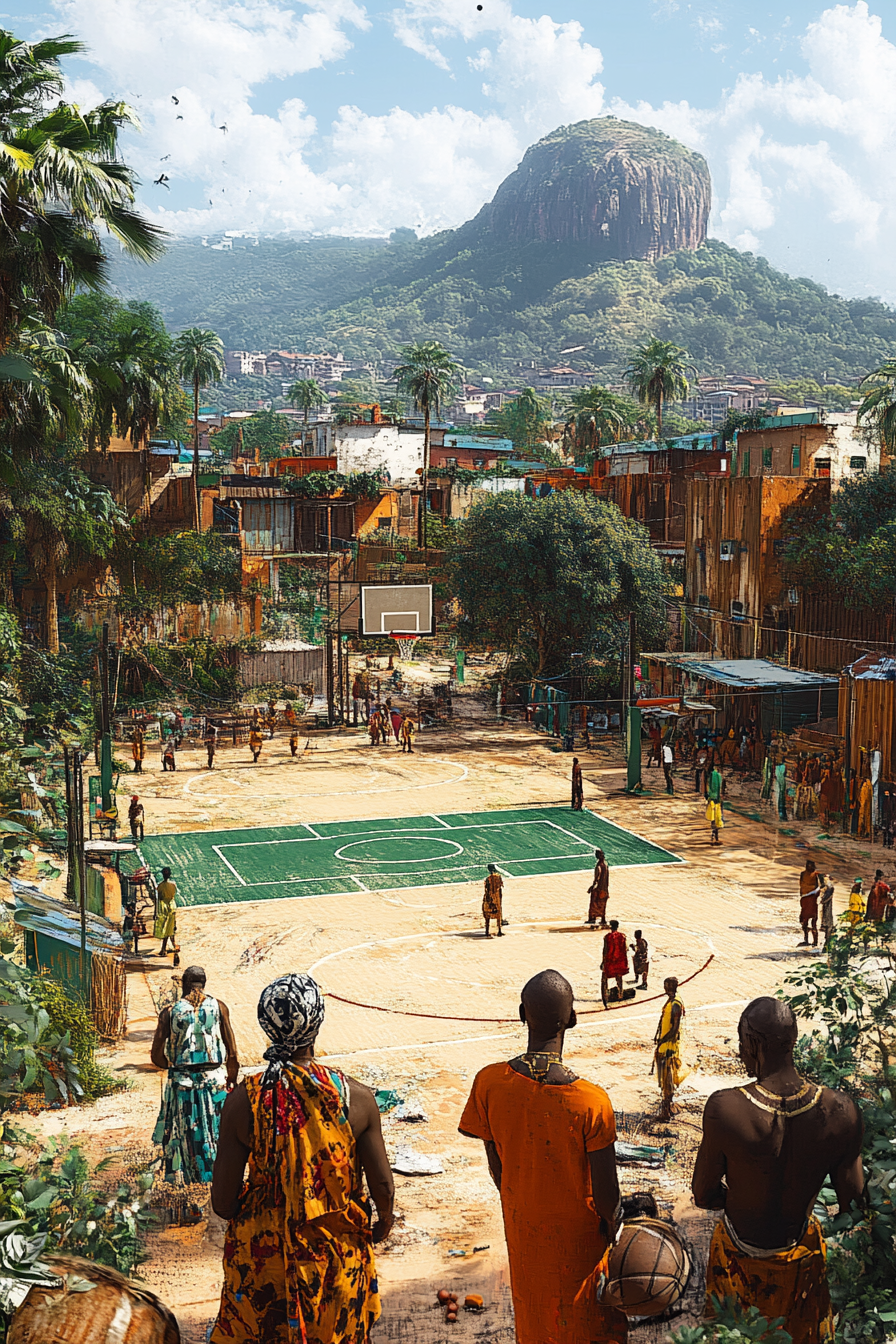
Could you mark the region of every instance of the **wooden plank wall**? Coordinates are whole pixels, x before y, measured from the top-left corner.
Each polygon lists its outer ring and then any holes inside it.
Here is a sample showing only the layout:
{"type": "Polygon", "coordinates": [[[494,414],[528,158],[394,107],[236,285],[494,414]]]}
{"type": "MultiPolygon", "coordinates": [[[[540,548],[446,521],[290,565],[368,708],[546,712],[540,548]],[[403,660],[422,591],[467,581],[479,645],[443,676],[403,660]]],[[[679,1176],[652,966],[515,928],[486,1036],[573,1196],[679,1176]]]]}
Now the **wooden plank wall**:
{"type": "MultiPolygon", "coordinates": [[[[867,751],[879,745],[881,752],[881,779],[892,780],[896,757],[896,720],[894,716],[894,682],[869,679],[854,679],[852,683],[852,710],[851,767],[859,772],[859,776],[867,772],[867,751]]],[[[845,738],[847,713],[849,699],[845,677],[841,677],[838,711],[838,734],[845,738]]]]}

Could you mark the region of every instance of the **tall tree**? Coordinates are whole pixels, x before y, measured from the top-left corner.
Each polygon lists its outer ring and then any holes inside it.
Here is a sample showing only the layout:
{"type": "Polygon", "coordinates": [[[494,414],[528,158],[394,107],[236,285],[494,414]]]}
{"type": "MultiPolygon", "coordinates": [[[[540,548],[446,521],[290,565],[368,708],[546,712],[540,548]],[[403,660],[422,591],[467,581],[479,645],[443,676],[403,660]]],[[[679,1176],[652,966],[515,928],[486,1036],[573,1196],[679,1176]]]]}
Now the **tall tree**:
{"type": "Polygon", "coordinates": [[[858,421],[866,423],[879,437],[880,445],[891,455],[896,454],[896,357],[884,362],[861,380],[860,386],[867,387],[857,415],[858,421]]]}
{"type": "Polygon", "coordinates": [[[21,326],[39,320],[51,324],[61,303],[76,287],[99,288],[106,280],[107,266],[98,231],[107,229],[130,255],[148,262],[162,253],[164,232],[142,218],[133,207],[137,178],[120,156],[117,143],[122,129],[137,124],[133,110],[124,103],[108,101],[87,112],[62,100],[64,84],[60,58],[83,53],[84,46],[66,35],[29,45],[0,29],[0,269],[0,351],[5,352],[10,339],[21,326]]]}
{"type": "Polygon", "coordinates": [[[328,400],[326,394],[316,380],[312,378],[305,378],[297,381],[291,385],[286,394],[287,400],[295,407],[303,411],[304,425],[308,424],[309,412],[314,408],[318,408],[328,400]]]}
{"type": "Polygon", "coordinates": [[[684,399],[689,391],[688,373],[697,374],[686,350],[672,342],[653,338],[634,350],[624,371],[624,378],[642,405],[653,405],[657,420],[657,442],[663,442],[663,407],[665,402],[684,399]]]}
{"type": "Polygon", "coordinates": [[[430,447],[431,422],[433,415],[438,416],[442,406],[455,390],[463,375],[463,369],[438,341],[424,341],[403,347],[401,353],[404,362],[395,368],[393,375],[400,391],[410,397],[424,418],[424,433],[421,504],[418,525],[418,543],[425,548],[427,543],[426,525],[430,447]]]}
{"type": "Polygon", "coordinates": [[[636,432],[639,420],[638,406],[630,398],[618,395],[599,385],[579,389],[571,396],[564,436],[577,461],[589,453],[594,453],[602,446],[621,442],[636,432]]]}
{"type": "Polygon", "coordinates": [[[530,673],[539,676],[568,671],[570,653],[579,652],[616,664],[628,629],[629,613],[635,612],[644,642],[661,638],[665,619],[663,597],[670,587],[660,558],[652,548],[645,526],[624,517],[618,508],[592,494],[569,489],[536,500],[516,492],[491,495],[475,505],[460,525],[448,558],[453,587],[471,636],[498,642],[498,646],[513,651],[530,673]]]}
{"type": "Polygon", "coordinates": [[[201,389],[218,380],[224,374],[223,343],[216,333],[209,330],[193,327],[181,332],[174,342],[175,356],[179,373],[183,380],[192,383],[193,397],[193,453],[192,486],[195,531],[201,531],[199,484],[199,402],[201,389]]]}
{"type": "Polygon", "coordinates": [[[544,453],[552,425],[552,415],[549,401],[539,397],[532,388],[526,387],[514,398],[497,410],[489,413],[488,422],[494,425],[502,435],[511,439],[516,452],[530,456],[539,456],[544,453]]]}
{"type": "Polygon", "coordinates": [[[57,456],[38,463],[29,463],[19,474],[3,505],[12,539],[22,542],[31,565],[46,587],[46,636],[49,652],[59,654],[58,593],[60,579],[78,566],[101,560],[111,552],[117,532],[127,526],[127,519],[106,488],[94,485],[84,474],[57,456]]]}

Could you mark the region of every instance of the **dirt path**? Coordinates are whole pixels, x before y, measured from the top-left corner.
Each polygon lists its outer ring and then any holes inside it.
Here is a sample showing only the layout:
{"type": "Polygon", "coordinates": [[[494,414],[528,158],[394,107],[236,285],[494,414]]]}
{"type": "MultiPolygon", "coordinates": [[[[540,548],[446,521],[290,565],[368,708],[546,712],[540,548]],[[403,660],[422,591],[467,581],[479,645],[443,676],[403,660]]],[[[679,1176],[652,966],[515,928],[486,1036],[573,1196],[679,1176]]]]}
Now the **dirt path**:
{"type": "MultiPolygon", "coordinates": [[[[610,1091],[624,1137],[667,1146],[670,1160],[660,1172],[623,1168],[625,1189],[650,1189],[687,1220],[699,1246],[711,1222],[690,1207],[686,1190],[705,1097],[735,1073],[736,1022],[747,1000],[775,990],[787,969],[808,953],[797,947],[797,873],[807,854],[799,838],[731,813],[721,850],[710,849],[702,806],[684,778],[674,798],[659,792],[625,798],[621,764],[604,750],[584,759],[586,806],[687,859],[681,866],[616,870],[612,875],[610,909],[629,936],[640,926],[651,945],[651,984],[630,1007],[606,1014],[599,1000],[600,935],[583,927],[589,878],[583,874],[508,880],[505,893],[506,937],[486,942],[480,935],[480,884],[255,903],[179,912],[182,962],[205,965],[211,991],[230,1005],[244,1066],[258,1066],[265,1043],[254,1016],[259,992],[271,979],[293,968],[311,971],[327,991],[374,1007],[356,1007],[330,998],[318,1052],[355,1076],[419,1104],[428,1120],[414,1124],[384,1116],[387,1143],[439,1157],[444,1171],[436,1176],[397,1176],[399,1228],[379,1260],[385,1314],[375,1337],[386,1340],[440,1341],[448,1337],[433,1299],[439,1286],[482,1292],[491,1306],[485,1320],[461,1315],[452,1339],[513,1340],[499,1203],[479,1144],[458,1135],[456,1122],[477,1069],[518,1052],[525,1042],[516,1014],[520,986],[536,971],[552,965],[572,980],[582,1018],[566,1042],[569,1064],[610,1091]],[[687,1058],[696,1068],[681,1093],[682,1111],[670,1125],[656,1120],[658,1095],[649,1071],[663,975],[700,972],[682,991],[687,1008],[687,1058]],[[442,1015],[442,1020],[387,1014],[390,1008],[442,1015]],[[458,1017],[507,1020],[465,1022],[458,1017]]],[[[204,754],[183,752],[175,775],[151,770],[136,783],[147,810],[147,832],[405,815],[539,804],[569,805],[569,757],[525,727],[474,726],[421,735],[412,758],[392,748],[371,749],[360,732],[315,733],[301,759],[292,762],[283,735],[267,745],[257,767],[244,752],[220,751],[215,771],[204,771],[204,754]]],[[[158,960],[131,975],[129,1035],[106,1059],[130,1089],[82,1110],[46,1115],[35,1123],[42,1133],[65,1132],[94,1151],[121,1152],[122,1167],[147,1150],[160,1095],[160,1076],[147,1059],[155,1017],[152,995],[168,982],[170,962],[158,960]]],[[[145,1280],[178,1312],[186,1342],[203,1341],[220,1286],[220,1249],[205,1239],[202,1225],[154,1235],[145,1280]]],[[[639,1331],[637,1338],[662,1338],[666,1328],[639,1331]]],[[[834,908],[843,909],[847,887],[840,881],[834,908]]]]}

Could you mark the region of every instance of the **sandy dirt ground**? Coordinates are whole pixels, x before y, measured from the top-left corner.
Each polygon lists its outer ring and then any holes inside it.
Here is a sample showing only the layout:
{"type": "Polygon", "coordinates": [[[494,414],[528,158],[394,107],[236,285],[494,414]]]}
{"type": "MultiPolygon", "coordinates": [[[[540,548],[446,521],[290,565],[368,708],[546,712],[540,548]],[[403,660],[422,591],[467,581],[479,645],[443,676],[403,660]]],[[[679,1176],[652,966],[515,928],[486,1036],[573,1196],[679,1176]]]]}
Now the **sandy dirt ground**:
{"type": "MultiPolygon", "coordinates": [[[[713,1219],[694,1209],[687,1191],[704,1100],[713,1090],[740,1080],[735,1052],[737,1019],[750,998],[776,990],[787,970],[811,953],[799,946],[797,875],[809,851],[803,833],[729,812],[722,849],[713,849],[692,778],[680,773],[674,798],[662,792],[661,771],[648,770],[645,796],[627,798],[618,743],[584,755],[585,806],[684,857],[686,864],[614,870],[609,910],[629,936],[640,926],[651,945],[650,985],[630,1006],[607,1012],[600,1006],[600,934],[585,928],[587,873],[506,881],[505,938],[482,938],[481,883],[185,910],[178,915],[182,963],[206,966],[210,991],[230,1005],[244,1066],[258,1067],[265,1044],[254,1013],[261,988],[292,968],[312,972],[327,992],[371,1007],[329,1000],[318,1052],[364,1083],[393,1089],[422,1110],[427,1119],[412,1124],[384,1115],[387,1146],[438,1157],[444,1171],[432,1176],[396,1176],[398,1229],[377,1258],[385,1312],[374,1336],[380,1341],[514,1340],[499,1199],[489,1178],[482,1146],[457,1134],[459,1115],[477,1069],[523,1050],[526,1038],[516,1016],[520,987],[535,971],[554,966],[574,984],[581,1023],[567,1038],[566,1059],[579,1073],[609,1090],[623,1138],[665,1147],[668,1161],[661,1171],[622,1167],[623,1190],[652,1189],[665,1208],[677,1214],[699,1253],[707,1243],[713,1219]],[[686,1059],[693,1067],[672,1123],[658,1121],[658,1092],[650,1071],[663,977],[692,978],[681,991],[687,1007],[686,1059]],[[483,1294],[489,1309],[447,1327],[435,1305],[435,1291],[442,1287],[483,1294]],[[388,1008],[437,1015],[431,1018],[385,1013],[388,1008]]],[[[247,750],[221,750],[214,771],[204,769],[204,753],[183,751],[175,774],[162,775],[154,761],[135,785],[146,807],[148,833],[552,804],[568,806],[570,757],[527,727],[479,720],[420,734],[414,756],[370,746],[359,729],[312,733],[302,757],[293,762],[281,732],[254,766],[247,750]]],[[[42,1134],[65,1133],[95,1153],[120,1155],[121,1169],[148,1155],[163,1077],[148,1061],[157,997],[171,984],[171,962],[154,957],[129,975],[129,1028],[126,1038],[103,1058],[128,1089],[83,1109],[45,1114],[32,1125],[42,1134]]],[[[204,1341],[220,1290],[220,1248],[202,1223],[155,1233],[141,1275],[176,1311],[187,1344],[204,1341]]],[[[834,866],[838,876],[835,911],[845,908],[848,875],[862,853],[818,844],[818,867],[834,866]]],[[[672,1325],[639,1326],[633,1339],[664,1339],[672,1325]]],[[[692,1316],[700,1294],[696,1286],[685,1303],[692,1316]]]]}

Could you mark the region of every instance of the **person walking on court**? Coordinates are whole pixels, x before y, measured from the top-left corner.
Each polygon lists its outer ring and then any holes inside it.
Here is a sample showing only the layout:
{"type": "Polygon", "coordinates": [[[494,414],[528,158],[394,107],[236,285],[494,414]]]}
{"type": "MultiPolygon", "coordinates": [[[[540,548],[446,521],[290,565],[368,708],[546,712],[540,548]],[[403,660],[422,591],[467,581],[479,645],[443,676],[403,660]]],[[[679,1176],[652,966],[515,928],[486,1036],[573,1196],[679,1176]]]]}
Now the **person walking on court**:
{"type": "Polygon", "coordinates": [[[170,940],[174,958],[174,966],[179,965],[179,950],[176,944],[176,909],[178,890],[176,883],[172,880],[170,867],[162,867],[162,879],[157,888],[158,901],[154,929],[154,937],[161,939],[161,948],[158,956],[167,956],[167,945],[170,940]]]}
{"type": "Polygon", "coordinates": [[[491,938],[490,922],[493,918],[496,922],[498,938],[503,936],[502,922],[503,918],[503,880],[494,864],[488,864],[488,875],[485,880],[482,910],[485,921],[485,938],[491,938]]]}
{"type": "Polygon", "coordinates": [[[291,755],[293,759],[297,756],[298,740],[298,728],[293,726],[290,733],[289,743],[291,755]]]}
{"type": "Polygon", "coordinates": [[[800,908],[799,920],[803,934],[802,946],[809,946],[810,927],[812,934],[814,947],[818,944],[817,920],[818,916],[818,897],[820,890],[820,884],[815,862],[809,859],[799,876],[800,908]]]}
{"type": "Polygon", "coordinates": [[[363,681],[360,673],[356,673],[352,686],[351,691],[353,718],[353,726],[358,726],[359,722],[359,716],[363,716],[363,706],[364,690],[363,681]]]}
{"type": "Polygon", "coordinates": [[[834,883],[830,874],[825,874],[822,879],[820,913],[819,922],[823,937],[823,947],[827,947],[828,943],[835,931],[836,925],[833,908],[834,883]]]}
{"type": "Polygon", "coordinates": [[[674,792],[673,770],[674,758],[674,752],[672,744],[670,740],[666,740],[663,744],[661,750],[663,771],[664,775],[667,794],[672,795],[674,792]]]}
{"type": "Polygon", "coordinates": [[[145,759],[146,751],[145,736],[142,727],[139,726],[135,728],[132,744],[132,756],[134,763],[134,773],[143,773],[143,760],[145,759]]]}
{"type": "Polygon", "coordinates": [[[263,740],[260,732],[258,728],[253,726],[249,735],[249,744],[253,759],[253,763],[257,763],[263,746],[263,740]]]}
{"type": "Polygon", "coordinates": [[[214,767],[214,759],[217,748],[217,730],[213,725],[209,724],[206,729],[204,743],[207,754],[207,768],[210,769],[214,767]]]}
{"type": "Polygon", "coordinates": [[[719,831],[724,827],[722,804],[723,788],[723,781],[721,773],[715,765],[708,776],[706,787],[706,808],[705,815],[710,824],[711,831],[710,840],[711,845],[720,845],[719,831]]]}
{"type": "Polygon", "coordinates": [[[587,922],[592,928],[596,927],[596,920],[600,920],[599,928],[604,929],[608,927],[606,920],[606,914],[609,892],[609,867],[602,849],[595,849],[595,865],[592,884],[589,888],[589,906],[587,922]]]}
{"type": "Polygon", "coordinates": [[[624,990],[623,977],[629,973],[629,967],[625,935],[620,931],[618,921],[612,919],[609,926],[609,931],[604,938],[601,968],[601,998],[606,1007],[608,1000],[608,987],[610,979],[615,979],[618,993],[618,1000],[622,1002],[624,990]]]}
{"type": "Polygon", "coordinates": [[[572,764],[571,784],[572,796],[572,800],[571,804],[572,810],[582,810],[583,804],[583,779],[581,766],[577,757],[574,757],[572,764]]]}
{"type": "Polygon", "coordinates": [[[634,932],[635,941],[630,947],[633,953],[633,977],[636,983],[636,988],[648,989],[649,957],[649,946],[640,929],[634,932]],[[642,983],[638,986],[637,982],[640,977],[642,983]]]}
{"type": "Polygon", "coordinates": [[[144,839],[144,809],[137,795],[132,795],[128,810],[128,819],[132,838],[136,841],[144,839]]]}
{"type": "Polygon", "coordinates": [[[218,1142],[220,1117],[228,1091],[236,1085],[239,1068],[237,1047],[226,1004],[206,993],[206,974],[202,966],[190,966],[183,972],[181,998],[172,1006],[161,1011],[151,1049],[151,1063],[168,1074],[152,1140],[164,1149],[164,1180],[177,1185],[211,1184],[218,1142]]]}
{"type": "Polygon", "coordinates": [[[371,746],[379,745],[380,735],[380,713],[378,705],[374,705],[369,713],[367,726],[371,746]]]}
{"type": "Polygon", "coordinates": [[[664,990],[667,996],[655,1035],[655,1049],[654,1062],[657,1073],[657,1078],[662,1097],[660,1119],[666,1121],[672,1119],[674,1092],[691,1071],[682,1063],[681,1042],[685,1007],[678,994],[678,978],[669,976],[664,982],[664,990]]]}
{"type": "Polygon", "coordinates": [[[163,771],[176,771],[176,757],[175,753],[176,749],[174,736],[171,736],[166,742],[163,749],[162,760],[162,765],[163,771]]]}
{"type": "Polygon", "coordinates": [[[528,1030],[527,1051],[508,1062],[489,1064],[477,1074],[459,1124],[460,1134],[484,1143],[489,1172],[500,1194],[507,1245],[516,1334],[519,1344],[626,1344],[627,1317],[598,1297],[621,1212],[615,1152],[616,1127],[612,1103],[603,1089],[577,1076],[562,1060],[565,1033],[577,1026],[572,986],[557,971],[547,970],[533,977],[522,989],[520,1015],[528,1030]]]}
{"type": "Polygon", "coordinates": [[[387,721],[385,727],[386,731],[384,737],[384,742],[388,742],[388,734],[390,725],[395,738],[396,743],[400,745],[400,734],[402,719],[402,714],[397,708],[393,707],[391,699],[387,697],[386,706],[387,721]]]}
{"type": "Polygon", "coordinates": [[[401,738],[401,751],[413,754],[413,735],[416,730],[415,722],[409,714],[405,713],[402,719],[400,734],[401,738]]]}

